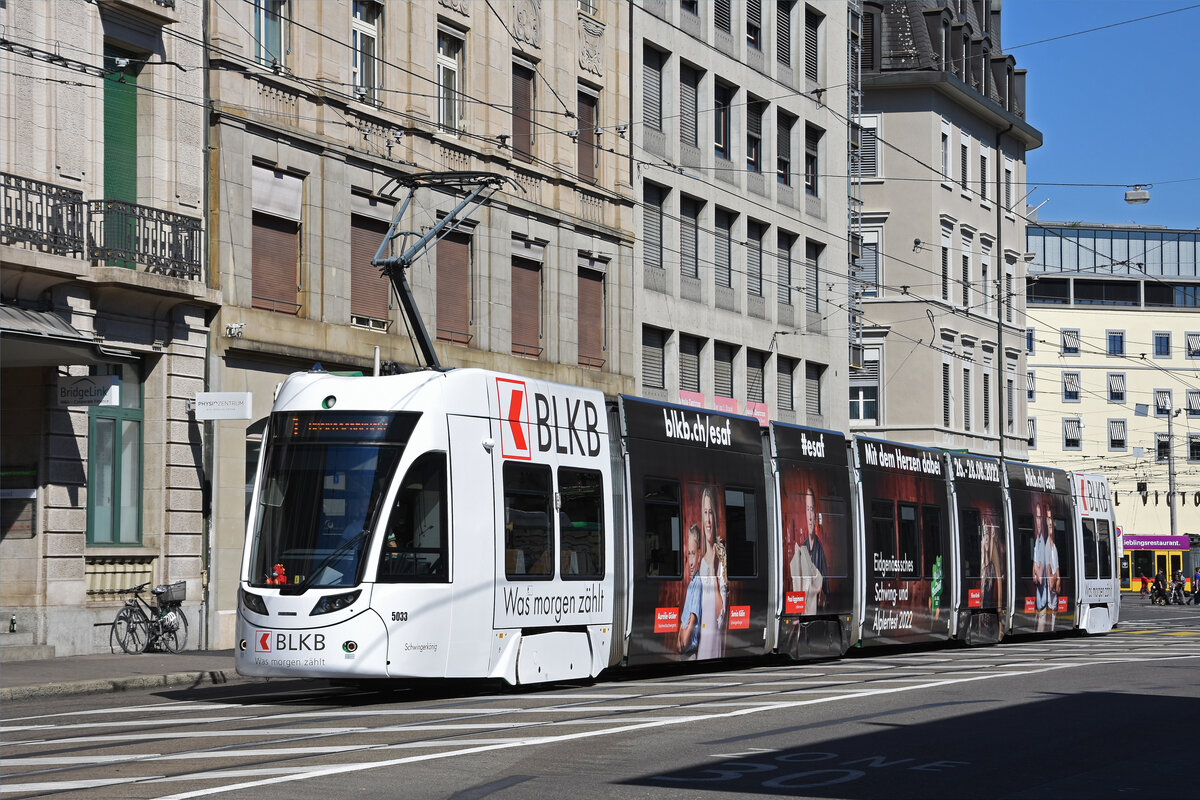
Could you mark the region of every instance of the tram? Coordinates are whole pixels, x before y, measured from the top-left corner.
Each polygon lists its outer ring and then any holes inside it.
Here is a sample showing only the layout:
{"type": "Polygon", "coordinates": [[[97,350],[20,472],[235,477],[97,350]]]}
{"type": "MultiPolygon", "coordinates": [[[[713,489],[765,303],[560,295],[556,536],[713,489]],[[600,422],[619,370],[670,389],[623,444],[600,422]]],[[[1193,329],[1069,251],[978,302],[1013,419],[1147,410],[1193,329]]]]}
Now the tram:
{"type": "Polygon", "coordinates": [[[838,657],[852,647],[957,640],[970,644],[996,643],[1014,634],[1109,630],[1120,620],[1115,527],[1105,478],[779,423],[763,428],[755,418],[625,396],[608,403],[601,392],[478,369],[454,369],[371,378],[297,372],[281,383],[266,429],[252,499],[238,590],[236,667],[242,675],[350,679],[495,678],[516,684],[587,678],[624,665],[784,654],[796,659],[838,657]]]}

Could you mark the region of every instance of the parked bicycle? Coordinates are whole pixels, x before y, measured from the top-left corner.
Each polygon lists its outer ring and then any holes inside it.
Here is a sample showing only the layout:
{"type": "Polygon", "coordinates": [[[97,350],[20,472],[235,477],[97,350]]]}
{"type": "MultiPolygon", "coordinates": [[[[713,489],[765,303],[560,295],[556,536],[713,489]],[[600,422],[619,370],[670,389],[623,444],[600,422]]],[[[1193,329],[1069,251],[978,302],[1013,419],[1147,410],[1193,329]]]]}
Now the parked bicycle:
{"type": "Polygon", "coordinates": [[[156,602],[153,606],[141,597],[141,592],[150,585],[148,582],[117,592],[121,594],[132,594],[118,612],[112,624],[110,632],[110,647],[118,644],[125,653],[140,654],[149,647],[174,653],[182,651],[186,645],[188,632],[187,618],[182,609],[182,603],[186,596],[186,582],[180,581],[171,584],[156,586],[151,591],[156,602]]]}

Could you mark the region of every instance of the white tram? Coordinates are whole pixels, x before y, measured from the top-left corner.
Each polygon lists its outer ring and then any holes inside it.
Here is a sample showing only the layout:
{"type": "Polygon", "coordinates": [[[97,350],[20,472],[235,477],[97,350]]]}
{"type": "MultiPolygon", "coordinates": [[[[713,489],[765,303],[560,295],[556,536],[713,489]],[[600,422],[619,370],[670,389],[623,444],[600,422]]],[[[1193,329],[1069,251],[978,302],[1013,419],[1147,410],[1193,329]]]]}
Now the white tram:
{"type": "Polygon", "coordinates": [[[1114,526],[1105,479],[782,424],[763,430],[753,418],[626,397],[609,404],[599,392],[472,368],[381,377],[340,377],[318,372],[292,375],[280,388],[266,431],[253,496],[239,591],[237,669],[243,675],[341,678],[494,677],[516,684],[591,677],[618,665],[785,653],[795,658],[838,656],[851,646],[958,639],[971,643],[996,642],[1011,634],[1080,628],[1093,633],[1108,631],[1119,619],[1114,526]]]}

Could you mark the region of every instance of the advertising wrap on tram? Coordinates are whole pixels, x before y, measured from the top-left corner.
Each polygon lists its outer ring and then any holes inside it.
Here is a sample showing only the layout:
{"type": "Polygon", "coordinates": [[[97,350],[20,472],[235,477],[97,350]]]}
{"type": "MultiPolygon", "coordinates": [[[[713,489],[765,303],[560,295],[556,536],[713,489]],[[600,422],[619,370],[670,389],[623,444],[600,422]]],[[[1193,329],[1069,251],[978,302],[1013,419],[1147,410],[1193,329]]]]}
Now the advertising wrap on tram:
{"type": "Polygon", "coordinates": [[[1071,488],[1068,473],[1061,470],[1020,463],[1006,463],[1013,519],[1015,586],[1015,603],[1012,632],[1050,632],[1072,628],[1075,610],[1073,514],[1070,501],[1071,488]]]}

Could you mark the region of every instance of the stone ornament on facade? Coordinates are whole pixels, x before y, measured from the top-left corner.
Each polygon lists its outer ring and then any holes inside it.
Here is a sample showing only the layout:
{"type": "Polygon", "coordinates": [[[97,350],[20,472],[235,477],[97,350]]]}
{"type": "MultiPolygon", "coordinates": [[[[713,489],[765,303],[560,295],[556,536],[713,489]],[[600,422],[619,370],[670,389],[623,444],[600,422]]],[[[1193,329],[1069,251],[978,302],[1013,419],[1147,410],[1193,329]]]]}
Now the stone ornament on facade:
{"type": "Polygon", "coordinates": [[[601,48],[605,25],[592,17],[581,14],[579,18],[580,23],[579,32],[580,51],[579,60],[580,68],[598,76],[603,76],[602,52],[601,48]]]}
{"type": "Polygon", "coordinates": [[[439,0],[439,4],[444,7],[459,13],[464,16],[470,17],[469,5],[470,7],[470,0],[439,0]]]}
{"type": "Polygon", "coordinates": [[[541,32],[542,28],[541,5],[541,0],[513,0],[513,14],[514,22],[513,37],[519,42],[524,42],[536,48],[541,48],[541,32]]]}

